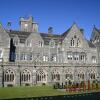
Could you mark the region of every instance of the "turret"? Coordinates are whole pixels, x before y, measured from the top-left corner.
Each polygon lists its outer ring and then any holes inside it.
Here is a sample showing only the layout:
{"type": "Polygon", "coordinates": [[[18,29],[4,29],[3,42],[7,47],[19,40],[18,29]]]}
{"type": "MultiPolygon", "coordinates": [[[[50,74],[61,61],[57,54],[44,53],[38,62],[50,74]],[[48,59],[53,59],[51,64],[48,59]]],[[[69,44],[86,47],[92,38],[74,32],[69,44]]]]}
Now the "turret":
{"type": "Polygon", "coordinates": [[[20,20],[20,31],[31,32],[38,32],[38,24],[35,22],[34,21],[32,16],[31,16],[27,18],[21,17],[20,20]]]}

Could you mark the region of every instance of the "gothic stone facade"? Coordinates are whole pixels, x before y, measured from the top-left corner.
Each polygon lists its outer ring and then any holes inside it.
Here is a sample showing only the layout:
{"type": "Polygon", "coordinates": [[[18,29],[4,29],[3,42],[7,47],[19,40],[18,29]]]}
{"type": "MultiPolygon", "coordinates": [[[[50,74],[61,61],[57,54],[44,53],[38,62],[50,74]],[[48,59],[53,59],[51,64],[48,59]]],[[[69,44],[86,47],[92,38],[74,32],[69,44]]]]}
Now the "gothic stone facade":
{"type": "Polygon", "coordinates": [[[52,27],[49,28],[47,33],[42,33],[38,32],[38,23],[34,22],[32,17],[27,18],[27,19],[22,17],[21,19],[20,17],[20,30],[18,31],[14,30],[10,30],[4,29],[2,25],[0,27],[0,79],[0,86],[6,86],[4,87],[11,85],[15,86],[26,85],[31,85],[50,84],[58,83],[61,84],[72,84],[76,82],[80,83],[80,82],[89,80],[92,82],[96,80],[100,75],[100,30],[95,27],[93,29],[90,41],[85,38],[83,29],[80,29],[75,23],[65,32],[60,35],[56,34],[53,34],[53,30],[52,27]],[[16,57],[15,62],[9,62],[10,42],[11,39],[13,39],[13,42],[16,47],[16,57]]]}

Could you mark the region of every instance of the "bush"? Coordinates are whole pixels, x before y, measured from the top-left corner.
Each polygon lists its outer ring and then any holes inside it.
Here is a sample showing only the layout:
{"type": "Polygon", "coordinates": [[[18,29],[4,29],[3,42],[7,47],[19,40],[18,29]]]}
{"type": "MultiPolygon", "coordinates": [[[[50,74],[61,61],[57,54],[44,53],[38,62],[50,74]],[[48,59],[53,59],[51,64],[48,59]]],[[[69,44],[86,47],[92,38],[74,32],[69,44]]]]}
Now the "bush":
{"type": "Polygon", "coordinates": [[[54,90],[55,89],[58,89],[58,86],[57,85],[53,85],[54,90]]]}
{"type": "Polygon", "coordinates": [[[26,83],[25,86],[30,86],[30,84],[26,83]]]}
{"type": "Polygon", "coordinates": [[[12,84],[8,84],[7,87],[13,87],[13,85],[12,84]]]}
{"type": "Polygon", "coordinates": [[[43,83],[42,82],[42,86],[45,86],[47,84],[43,83]]]}

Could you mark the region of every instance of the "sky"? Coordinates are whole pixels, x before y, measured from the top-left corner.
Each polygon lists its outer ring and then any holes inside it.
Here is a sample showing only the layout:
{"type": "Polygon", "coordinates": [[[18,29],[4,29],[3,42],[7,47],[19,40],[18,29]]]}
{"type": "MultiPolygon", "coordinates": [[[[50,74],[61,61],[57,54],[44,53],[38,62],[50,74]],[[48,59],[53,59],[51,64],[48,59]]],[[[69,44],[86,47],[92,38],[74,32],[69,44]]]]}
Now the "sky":
{"type": "Polygon", "coordinates": [[[7,22],[9,22],[9,20],[12,24],[10,29],[19,30],[19,19],[20,17],[24,17],[33,16],[35,23],[36,21],[39,25],[39,32],[46,32],[48,31],[48,27],[52,26],[53,28],[53,32],[57,34],[61,34],[67,30],[67,29],[71,27],[74,22],[78,25],[79,28],[83,28],[84,30],[84,34],[87,39],[91,39],[90,38],[94,24],[97,28],[100,28],[100,0],[0,0],[0,21],[5,29],[6,27],[7,29],[7,22]]]}

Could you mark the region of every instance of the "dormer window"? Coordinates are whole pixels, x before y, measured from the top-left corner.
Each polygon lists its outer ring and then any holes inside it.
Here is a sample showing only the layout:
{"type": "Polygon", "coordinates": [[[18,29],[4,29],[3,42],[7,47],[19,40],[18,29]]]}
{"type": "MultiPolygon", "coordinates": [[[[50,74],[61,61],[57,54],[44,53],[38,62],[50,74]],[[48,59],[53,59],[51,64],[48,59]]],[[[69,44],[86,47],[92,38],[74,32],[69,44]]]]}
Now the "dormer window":
{"type": "Polygon", "coordinates": [[[17,46],[18,44],[18,40],[14,40],[14,45],[17,46]]]}
{"type": "Polygon", "coordinates": [[[92,63],[96,63],[96,56],[92,56],[92,63]]]}
{"type": "Polygon", "coordinates": [[[18,36],[16,36],[13,38],[13,42],[16,47],[19,43],[19,40],[18,36]]]}
{"type": "Polygon", "coordinates": [[[26,43],[28,47],[31,47],[31,43],[28,39],[27,42],[28,43],[26,43]]]}
{"type": "Polygon", "coordinates": [[[50,42],[50,47],[54,48],[55,46],[55,41],[52,39],[50,42]]]}
{"type": "Polygon", "coordinates": [[[43,47],[43,42],[39,41],[39,47],[43,47]]]}

